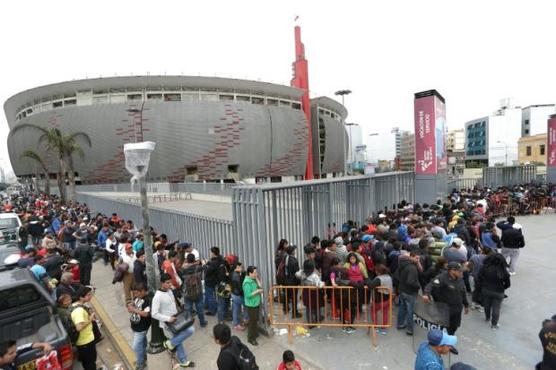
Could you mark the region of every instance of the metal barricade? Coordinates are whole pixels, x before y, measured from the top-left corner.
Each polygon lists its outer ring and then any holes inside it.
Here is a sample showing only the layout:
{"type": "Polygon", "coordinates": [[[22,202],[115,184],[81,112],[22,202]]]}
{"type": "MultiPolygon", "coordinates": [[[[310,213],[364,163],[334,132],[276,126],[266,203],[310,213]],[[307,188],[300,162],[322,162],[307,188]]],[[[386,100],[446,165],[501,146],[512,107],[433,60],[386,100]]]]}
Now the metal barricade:
{"type": "Polygon", "coordinates": [[[376,329],[387,329],[392,327],[392,305],[393,293],[389,288],[382,286],[371,289],[365,286],[358,287],[346,286],[272,286],[269,295],[269,301],[268,320],[271,326],[276,328],[285,327],[288,331],[288,343],[293,343],[293,330],[298,326],[344,328],[348,327],[355,328],[367,328],[367,334],[371,336],[373,346],[377,347],[377,336],[376,329]],[[305,308],[301,318],[297,316],[298,309],[302,307],[305,308]],[[273,302],[276,295],[278,302],[273,302]]]}

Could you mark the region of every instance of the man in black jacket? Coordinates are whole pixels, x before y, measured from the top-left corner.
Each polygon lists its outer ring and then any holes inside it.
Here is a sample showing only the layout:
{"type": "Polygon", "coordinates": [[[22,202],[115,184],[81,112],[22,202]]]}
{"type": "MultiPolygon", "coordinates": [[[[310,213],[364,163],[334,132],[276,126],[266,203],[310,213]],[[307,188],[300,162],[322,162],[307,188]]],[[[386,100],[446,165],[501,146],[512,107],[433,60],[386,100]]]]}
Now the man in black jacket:
{"type": "Polygon", "coordinates": [[[77,247],[74,252],[74,258],[79,261],[80,275],[80,283],[83,285],[90,285],[91,274],[92,266],[92,262],[94,254],[94,250],[87,242],[87,238],[82,238],[79,242],[77,247]]]}
{"type": "Polygon", "coordinates": [[[223,310],[219,318],[223,318],[225,307],[225,302],[217,302],[216,297],[216,289],[219,283],[226,279],[226,264],[224,258],[220,255],[220,251],[218,247],[212,247],[210,252],[211,256],[210,260],[206,262],[205,277],[205,304],[207,308],[206,315],[211,316],[216,315],[218,310],[223,310]]]}
{"type": "MultiPolygon", "coordinates": [[[[286,250],[285,263],[285,274],[284,285],[289,286],[295,286],[299,285],[299,281],[295,275],[299,268],[299,263],[297,259],[294,255],[297,247],[294,245],[289,245],[286,250]]],[[[293,307],[292,312],[292,318],[299,318],[303,315],[297,310],[297,288],[287,288],[283,303],[283,311],[285,314],[289,312],[290,306],[293,307]]]]}
{"type": "Polygon", "coordinates": [[[430,302],[432,296],[436,302],[445,303],[449,309],[449,319],[448,334],[453,335],[461,323],[461,315],[463,307],[466,315],[468,311],[469,304],[467,299],[465,287],[463,281],[463,269],[462,265],[456,262],[450,262],[448,265],[448,270],[443,272],[437,276],[426,286],[423,299],[426,303],[430,302]]]}
{"type": "Polygon", "coordinates": [[[413,312],[419,289],[420,289],[419,274],[418,266],[420,258],[415,252],[411,252],[408,257],[407,252],[404,251],[400,258],[395,276],[398,280],[399,300],[399,307],[397,321],[397,328],[400,330],[405,329],[407,335],[413,335],[413,312]]]}
{"type": "Polygon", "coordinates": [[[250,369],[258,370],[259,368],[256,363],[255,357],[245,344],[242,343],[240,339],[235,336],[231,336],[231,330],[226,324],[216,324],[213,329],[213,335],[215,342],[221,347],[217,362],[218,370],[242,370],[248,361],[250,365],[250,369]]]}
{"type": "Polygon", "coordinates": [[[144,249],[140,249],[140,250],[136,252],[136,259],[134,262],[133,270],[134,284],[141,284],[147,286],[146,266],[145,259],[145,253],[144,249]]]}
{"type": "Polygon", "coordinates": [[[502,231],[502,235],[501,239],[503,247],[501,252],[506,260],[509,258],[509,271],[510,275],[515,275],[516,271],[517,263],[520,253],[520,248],[524,248],[525,244],[523,234],[521,229],[521,225],[517,224],[513,216],[508,217],[506,222],[502,221],[498,222],[496,225],[502,231]]]}

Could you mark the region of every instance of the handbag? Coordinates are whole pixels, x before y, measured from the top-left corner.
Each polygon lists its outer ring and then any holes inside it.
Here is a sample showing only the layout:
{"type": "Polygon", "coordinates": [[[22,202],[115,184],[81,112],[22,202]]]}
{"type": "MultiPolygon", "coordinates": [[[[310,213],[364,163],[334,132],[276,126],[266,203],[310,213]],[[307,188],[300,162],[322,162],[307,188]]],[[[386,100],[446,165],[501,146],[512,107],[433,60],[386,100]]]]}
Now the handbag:
{"type": "Polygon", "coordinates": [[[187,329],[193,325],[195,320],[194,317],[190,314],[189,310],[185,310],[176,314],[176,320],[171,323],[167,323],[168,328],[173,334],[177,334],[187,329]]]}

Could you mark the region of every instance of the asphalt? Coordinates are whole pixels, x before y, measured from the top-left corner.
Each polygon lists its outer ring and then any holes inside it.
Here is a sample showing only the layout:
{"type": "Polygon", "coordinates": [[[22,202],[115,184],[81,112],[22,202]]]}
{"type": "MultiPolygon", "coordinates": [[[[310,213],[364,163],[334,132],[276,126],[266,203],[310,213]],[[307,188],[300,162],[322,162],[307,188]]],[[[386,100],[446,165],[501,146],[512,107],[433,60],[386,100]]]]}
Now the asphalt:
{"type": "MultiPolygon", "coordinates": [[[[446,364],[458,361],[469,363],[479,369],[497,369],[512,370],[531,369],[543,357],[538,336],[542,320],[556,313],[556,290],[553,283],[556,273],[553,265],[556,260],[556,249],[553,244],[556,239],[556,214],[521,217],[516,220],[522,225],[527,246],[522,250],[516,276],[512,276],[512,287],[506,291],[508,297],[503,303],[499,331],[492,331],[480,312],[474,311],[463,317],[462,325],[457,333],[459,355],[445,360],[446,364]]],[[[292,349],[301,361],[304,370],[328,369],[332,370],[359,369],[405,370],[414,368],[415,350],[426,333],[417,331],[413,338],[392,328],[387,335],[378,335],[378,345],[373,347],[365,329],[361,329],[350,335],[344,334],[338,329],[315,328],[310,331],[310,336],[294,337],[293,343],[289,346],[287,334],[277,334],[269,338],[262,338],[254,350],[260,369],[275,369],[285,349],[292,349]]],[[[98,262],[94,265],[92,280],[97,289],[96,299],[104,308],[113,324],[111,333],[121,337],[119,345],[125,348],[118,352],[133,358],[130,346],[132,335],[123,301],[121,284],[111,285],[112,275],[111,269],[98,262]]],[[[215,369],[219,348],[213,341],[210,329],[214,323],[214,317],[209,317],[210,325],[204,330],[196,326],[196,334],[184,343],[189,358],[197,363],[197,369],[215,369]]],[[[165,352],[154,356],[149,355],[149,369],[171,369],[169,357],[165,352]]],[[[236,333],[239,338],[246,342],[245,332],[236,333]]]]}

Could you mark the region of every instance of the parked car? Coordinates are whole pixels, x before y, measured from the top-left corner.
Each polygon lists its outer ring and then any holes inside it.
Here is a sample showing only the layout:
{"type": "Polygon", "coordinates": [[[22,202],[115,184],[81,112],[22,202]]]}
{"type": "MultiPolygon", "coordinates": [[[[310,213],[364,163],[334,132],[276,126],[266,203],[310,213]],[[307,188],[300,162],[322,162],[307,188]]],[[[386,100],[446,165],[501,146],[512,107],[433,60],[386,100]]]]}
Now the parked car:
{"type": "Polygon", "coordinates": [[[7,243],[0,243],[0,271],[16,267],[19,260],[21,256],[19,247],[16,242],[11,242],[7,243]]]}
{"type": "MultiPolygon", "coordinates": [[[[38,283],[29,270],[25,269],[12,269],[10,270],[0,271],[0,338],[16,340],[18,346],[34,342],[48,342],[57,352],[59,361],[63,370],[69,370],[73,368],[74,359],[72,346],[69,337],[64,328],[61,319],[55,312],[55,302],[46,290],[38,283]]],[[[37,348],[24,353],[17,358],[16,365],[19,370],[36,370],[36,361],[42,354],[37,348]]]]}
{"type": "Polygon", "coordinates": [[[18,238],[19,228],[23,225],[19,217],[16,213],[0,213],[0,244],[12,242],[17,242],[18,238]]]}

